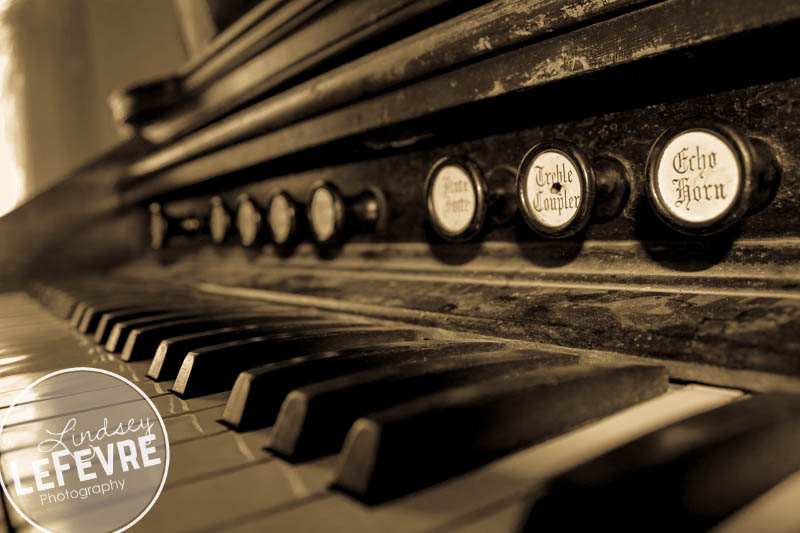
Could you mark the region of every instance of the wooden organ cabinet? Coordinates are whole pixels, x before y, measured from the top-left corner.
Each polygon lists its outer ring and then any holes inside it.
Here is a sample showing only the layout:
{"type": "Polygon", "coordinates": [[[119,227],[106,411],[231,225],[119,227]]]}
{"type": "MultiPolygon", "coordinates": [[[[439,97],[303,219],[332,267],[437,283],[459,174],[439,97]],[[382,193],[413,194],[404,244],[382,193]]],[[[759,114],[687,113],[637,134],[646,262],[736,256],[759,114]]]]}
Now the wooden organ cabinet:
{"type": "MultiPolygon", "coordinates": [[[[40,376],[66,366],[103,366],[149,388],[166,422],[173,457],[166,486],[155,506],[131,531],[493,531],[550,530],[795,531],[800,529],[800,335],[800,69],[797,60],[800,3],[792,0],[325,0],[263,0],[214,39],[205,51],[172,76],[117,91],[108,100],[128,140],[0,220],[0,262],[4,320],[13,322],[28,312],[40,335],[57,337],[60,348],[37,354],[6,327],[0,349],[0,399],[40,376]],[[276,308],[292,319],[270,321],[276,308]]],[[[6,505],[0,531],[30,528],[6,505]]]]}

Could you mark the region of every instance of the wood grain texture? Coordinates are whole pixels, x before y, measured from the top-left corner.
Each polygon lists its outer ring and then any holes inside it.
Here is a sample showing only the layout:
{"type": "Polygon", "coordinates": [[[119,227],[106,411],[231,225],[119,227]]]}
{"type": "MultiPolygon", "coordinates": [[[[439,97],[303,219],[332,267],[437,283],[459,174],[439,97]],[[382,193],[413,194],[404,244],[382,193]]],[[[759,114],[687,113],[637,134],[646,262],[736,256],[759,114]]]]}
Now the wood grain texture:
{"type": "Polygon", "coordinates": [[[207,42],[217,30],[210,5],[191,0],[187,3],[176,2],[176,8],[181,15],[181,19],[205,17],[208,28],[203,30],[197,20],[184,20],[183,28],[188,51],[194,56],[176,72],[162,80],[153,80],[115,91],[108,100],[117,122],[128,124],[139,135],[153,120],[162,120],[194,105],[196,93],[216,77],[223,76],[264,48],[279,40],[329,4],[330,0],[315,2],[307,0],[266,0],[250,11],[211,42],[207,42]],[[199,37],[190,34],[196,31],[210,35],[199,37]],[[206,42],[193,45],[191,41],[205,38],[206,42]],[[199,54],[195,47],[202,44],[205,51],[199,54]],[[163,92],[168,98],[156,97],[163,92]]]}
{"type": "MultiPolygon", "coordinates": [[[[494,56],[364,101],[299,122],[300,118],[329,109],[332,101],[337,105],[386,86],[383,76],[375,73],[377,66],[366,63],[369,56],[355,63],[363,70],[359,75],[337,76],[335,71],[264,102],[131,165],[131,178],[150,174],[187,158],[239,139],[246,134],[283,127],[163,172],[164,183],[196,183],[213,176],[271,160],[348,137],[510,93],[534,88],[638,61],[795,19],[800,16],[800,5],[789,0],[772,0],[768,4],[725,0],[670,0],[494,56]]],[[[386,72],[385,65],[395,63],[390,61],[377,71],[386,72]]]]}
{"type": "Polygon", "coordinates": [[[186,91],[195,92],[195,97],[141,128],[141,134],[152,142],[162,143],[204,125],[258,95],[274,89],[293,77],[339,55],[360,44],[421,14],[448,3],[449,0],[350,0],[330,5],[329,10],[326,2],[316,2],[299,12],[296,4],[289,4],[241,36],[185,78],[186,91]]]}
{"type": "Polygon", "coordinates": [[[180,70],[179,75],[185,77],[199,69],[202,65],[206,64],[210,59],[216,56],[225,48],[231,45],[246,32],[251,30],[256,24],[267,16],[286,0],[263,0],[255,7],[243,15],[236,21],[214,37],[214,38],[202,52],[196,56],[193,56],[180,70]]]}
{"type": "MultiPolygon", "coordinates": [[[[210,149],[264,130],[271,130],[400,84],[492,54],[512,46],[542,38],[548,34],[637,3],[642,0],[616,0],[612,2],[585,1],[572,6],[562,0],[549,0],[545,2],[521,2],[513,0],[499,0],[476,9],[328,72],[261,102],[152,155],[134,165],[131,170],[132,177],[147,174],[210,149]]],[[[263,60],[252,61],[254,69],[230,75],[240,80],[238,89],[234,82],[220,81],[221,86],[229,86],[219,99],[239,99],[238,93],[264,78],[263,60]]],[[[149,138],[163,140],[179,129],[164,121],[164,127],[155,122],[144,134],[149,138]]],[[[214,109],[201,106],[200,113],[204,116],[215,113],[214,109]]],[[[445,93],[439,94],[439,100],[447,94],[449,81],[445,81],[445,93]]],[[[459,79],[459,74],[447,75],[448,80],[459,79]]],[[[182,120],[189,124],[193,118],[186,115],[182,120]]],[[[368,117],[354,111],[359,119],[368,117]]],[[[402,100],[409,100],[403,92],[402,100]]]]}
{"type": "Polygon", "coordinates": [[[207,3],[188,0],[173,0],[173,4],[179,23],[184,45],[190,58],[195,58],[202,54],[217,33],[217,29],[207,3]]]}
{"type": "Polygon", "coordinates": [[[245,61],[264,48],[276,42],[294,30],[329,5],[333,0],[289,0],[278,5],[249,30],[241,34],[218,52],[209,58],[186,76],[184,83],[188,91],[193,92],[245,61]]]}
{"type": "Polygon", "coordinates": [[[582,286],[506,285],[465,280],[452,271],[446,280],[388,274],[384,277],[339,274],[323,267],[300,271],[278,259],[249,262],[241,256],[225,260],[219,249],[183,258],[168,265],[160,265],[144,260],[129,266],[119,272],[147,277],[161,276],[185,282],[198,281],[253,288],[286,294],[289,299],[294,294],[340,301],[372,308],[401,309],[410,311],[405,320],[430,325],[431,316],[436,316],[438,326],[481,334],[589,350],[598,350],[645,357],[800,376],[800,360],[796,356],[800,343],[795,333],[800,325],[800,299],[797,294],[777,295],[742,294],[735,291],[658,291],[634,284],[614,289],[589,283],[582,286]]]}

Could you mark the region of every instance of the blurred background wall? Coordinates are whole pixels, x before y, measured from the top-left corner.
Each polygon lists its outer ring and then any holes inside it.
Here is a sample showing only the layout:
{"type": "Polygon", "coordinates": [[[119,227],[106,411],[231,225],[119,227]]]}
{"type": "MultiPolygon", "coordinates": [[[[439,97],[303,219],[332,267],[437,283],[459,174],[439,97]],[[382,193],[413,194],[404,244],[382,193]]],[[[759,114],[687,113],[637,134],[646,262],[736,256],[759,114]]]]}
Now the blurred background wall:
{"type": "Polygon", "coordinates": [[[0,214],[51,185],[71,170],[120,141],[106,103],[106,96],[113,89],[172,72],[188,59],[175,3],[167,0],[0,0],[0,214]]]}

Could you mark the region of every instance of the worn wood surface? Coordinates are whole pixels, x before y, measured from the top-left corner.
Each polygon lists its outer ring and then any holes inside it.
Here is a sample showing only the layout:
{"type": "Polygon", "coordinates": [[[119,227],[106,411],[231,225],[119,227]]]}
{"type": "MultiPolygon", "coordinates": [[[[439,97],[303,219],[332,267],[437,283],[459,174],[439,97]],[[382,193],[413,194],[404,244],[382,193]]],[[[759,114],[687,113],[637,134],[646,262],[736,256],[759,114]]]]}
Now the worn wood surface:
{"type": "MultiPolygon", "coordinates": [[[[540,39],[546,35],[637,3],[642,0],[615,0],[611,2],[584,1],[573,5],[563,0],[549,0],[545,2],[520,2],[516,0],[498,0],[367,55],[265,100],[144,159],[131,168],[132,177],[144,175],[208,150],[261,131],[274,129],[404,83],[490,55],[512,46],[540,39]]],[[[255,84],[264,84],[264,64],[259,60],[230,75],[240,80],[239,86],[221,79],[220,86],[227,87],[217,100],[238,99],[240,93],[255,84]]],[[[164,139],[178,129],[167,120],[155,123],[143,133],[150,139],[164,139]]],[[[449,98],[449,81],[462,79],[457,72],[446,76],[445,89],[429,104],[449,98]]],[[[203,106],[198,111],[205,117],[215,113],[213,107],[203,106]]],[[[356,110],[355,114],[368,125],[374,120],[356,110]]],[[[191,123],[191,115],[174,120],[191,123]]],[[[403,101],[415,98],[401,91],[403,101]]],[[[487,71],[482,77],[491,77],[493,73],[487,71]]],[[[394,121],[404,120],[407,116],[398,116],[394,121]]]]}
{"type": "Polygon", "coordinates": [[[196,2],[192,0],[173,0],[172,4],[176,13],[185,49],[190,60],[200,56],[213,40],[218,33],[218,29],[215,24],[209,6],[206,2],[196,2]]]}
{"type": "MultiPolygon", "coordinates": [[[[736,294],[741,296],[800,297],[799,240],[766,241],[740,241],[734,245],[727,261],[698,271],[673,269],[666,265],[642,260],[643,246],[633,241],[608,243],[600,241],[587,242],[584,251],[572,261],[557,265],[536,264],[527,258],[532,255],[553,253],[558,244],[539,244],[485,243],[481,254],[468,261],[448,264],[432,253],[429,245],[421,243],[380,244],[374,243],[349,243],[340,250],[338,256],[321,258],[311,243],[302,244],[289,256],[267,244],[263,249],[241,249],[234,245],[223,248],[207,248],[201,239],[176,241],[176,244],[158,255],[165,264],[187,260],[200,271],[199,261],[207,261],[211,270],[230,269],[233,281],[241,270],[245,286],[251,271],[273,268],[276,264],[298,274],[312,276],[318,268],[328,277],[347,277],[377,280],[404,280],[446,283],[455,275],[462,283],[520,289],[558,288],[610,290],[645,290],[658,293],[736,294]],[[200,248],[206,249],[197,256],[192,255],[200,248]]],[[[462,245],[447,245],[455,258],[466,248],[462,245]]]]}
{"type": "Polygon", "coordinates": [[[278,41],[290,33],[331,4],[333,0],[290,0],[279,5],[249,30],[241,34],[217,53],[213,55],[186,76],[184,83],[187,90],[193,92],[245,61],[264,48],[278,41]]]}
{"type": "Polygon", "coordinates": [[[200,53],[190,59],[180,70],[179,75],[185,77],[196,71],[224,49],[232,44],[246,32],[251,30],[260,21],[286,0],[264,0],[255,7],[243,15],[236,21],[214,37],[200,53]]]}
{"type": "Polygon", "coordinates": [[[306,70],[319,69],[324,65],[358,45],[369,50],[368,40],[391,30],[395,31],[406,22],[425,13],[429,24],[441,17],[432,10],[448,4],[462,10],[478,0],[456,3],[448,0],[348,0],[327,6],[326,2],[314,2],[302,11],[298,11],[293,4],[289,4],[239,38],[184,79],[187,91],[196,93],[195,97],[165,114],[141,129],[141,134],[152,142],[162,143],[207,123],[258,95],[275,89],[306,70]]]}
{"type": "Polygon", "coordinates": [[[632,281],[611,287],[595,280],[582,283],[538,283],[535,275],[528,273],[526,283],[503,283],[503,275],[497,272],[479,277],[462,276],[454,268],[439,276],[427,276],[420,272],[381,272],[380,263],[365,263],[362,269],[338,269],[318,264],[312,268],[297,268],[293,262],[271,257],[249,260],[244,252],[205,249],[193,254],[183,254],[179,261],[160,265],[149,258],[129,265],[120,272],[145,277],[171,277],[182,282],[199,281],[285,293],[330,299],[377,309],[402,309],[410,312],[404,319],[464,331],[569,347],[750,370],[800,375],[800,359],[796,355],[800,345],[796,332],[800,324],[800,295],[795,291],[763,292],[712,287],[652,287],[632,281]]]}
{"type": "MultiPolygon", "coordinates": [[[[272,160],[338,140],[472,103],[484,101],[509,93],[536,88],[658,56],[669,51],[681,50],[800,17],[800,5],[790,0],[773,0],[756,4],[745,0],[670,0],[571,31],[461,67],[370,99],[299,122],[298,118],[329,109],[332,102],[339,105],[374,89],[385,89],[385,74],[375,74],[377,65],[364,64],[370,56],[353,63],[363,69],[359,76],[335,76],[335,71],[259,104],[143,159],[130,167],[130,177],[142,177],[197,154],[265,129],[283,128],[197,158],[163,173],[159,178],[163,182],[162,189],[200,181],[213,176],[272,160]]],[[[558,106],[570,107],[575,102],[561,100],[555,93],[547,108],[558,106]]],[[[385,62],[378,72],[386,72],[385,62]]],[[[708,83],[707,78],[696,83],[708,83]]]]}
{"type": "MultiPolygon", "coordinates": [[[[118,88],[107,98],[116,122],[138,133],[144,125],[191,101],[191,94],[203,85],[213,75],[220,75],[236,66],[258,51],[259,41],[268,41],[275,24],[269,25],[272,12],[286,0],[265,0],[215,37],[218,30],[211,4],[192,0],[174,0],[174,5],[179,19],[185,46],[190,56],[189,60],[174,73],[155,80],[148,80],[131,86],[118,88]],[[224,62],[218,62],[219,57],[227,58],[224,62]]],[[[234,9],[243,7],[230,2],[227,7],[234,9]]]]}

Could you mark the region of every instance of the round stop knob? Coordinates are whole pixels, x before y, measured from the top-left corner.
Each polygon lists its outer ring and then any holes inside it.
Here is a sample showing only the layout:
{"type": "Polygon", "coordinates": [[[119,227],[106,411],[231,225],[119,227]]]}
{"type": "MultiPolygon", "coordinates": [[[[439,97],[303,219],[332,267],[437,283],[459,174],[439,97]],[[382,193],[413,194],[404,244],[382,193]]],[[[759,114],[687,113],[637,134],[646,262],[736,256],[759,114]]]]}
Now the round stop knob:
{"type": "MultiPolygon", "coordinates": [[[[299,238],[298,206],[289,194],[284,191],[280,191],[271,198],[267,208],[267,219],[272,241],[279,246],[285,246],[296,242],[299,238]]],[[[325,234],[330,230],[323,228],[321,229],[325,234]]]]}
{"type": "Polygon", "coordinates": [[[162,205],[157,203],[153,203],[149,205],[150,217],[150,223],[149,228],[151,249],[158,250],[164,248],[172,237],[179,235],[194,236],[200,232],[203,228],[203,224],[200,218],[195,216],[191,216],[183,218],[178,218],[170,216],[165,213],[162,205]]]}
{"type": "Polygon", "coordinates": [[[236,217],[236,226],[240,237],[240,241],[243,246],[248,247],[258,244],[262,234],[263,228],[263,216],[260,208],[248,194],[241,194],[237,200],[236,217]]]}
{"type": "Polygon", "coordinates": [[[537,144],[526,153],[518,169],[516,185],[518,205],[525,221],[537,233],[548,238],[561,238],[570,236],[581,231],[595,214],[601,219],[613,218],[621,211],[628,197],[630,187],[624,165],[613,157],[600,157],[590,160],[584,152],[574,145],[565,141],[551,140],[537,144]]]}
{"type": "Polygon", "coordinates": [[[386,200],[380,191],[373,189],[366,190],[355,196],[349,197],[343,196],[337,186],[329,182],[322,182],[312,187],[307,203],[307,216],[310,232],[315,242],[324,246],[340,243],[353,234],[359,232],[370,232],[375,230],[386,213],[386,200]]]}
{"type": "Polygon", "coordinates": [[[219,196],[214,196],[211,200],[211,208],[209,216],[209,225],[212,241],[216,244],[221,244],[227,239],[231,231],[232,223],[232,217],[230,211],[219,196]]]}
{"type": "Polygon", "coordinates": [[[654,143],[647,160],[647,187],[650,203],[661,220],[674,230],[691,235],[708,235],[724,230],[767,205],[774,195],[780,180],[780,167],[771,149],[762,141],[744,136],[731,125],[711,120],[699,120],[668,129],[654,143]]]}
{"type": "Polygon", "coordinates": [[[481,169],[473,162],[463,157],[446,157],[436,162],[430,169],[425,183],[427,214],[430,225],[439,236],[448,241],[465,241],[471,239],[480,232],[486,219],[487,209],[487,184],[481,169]]]}

